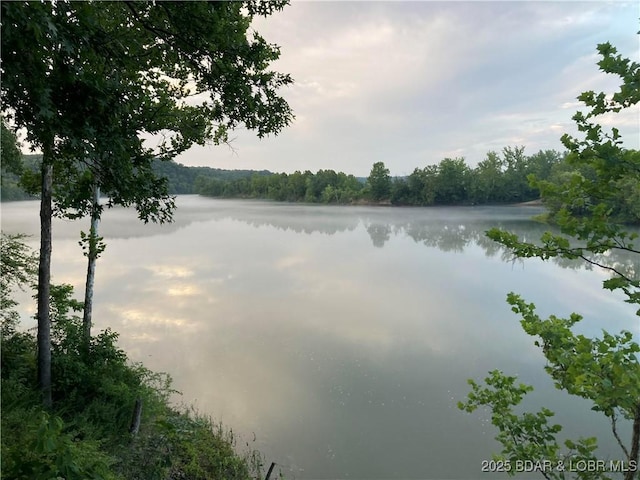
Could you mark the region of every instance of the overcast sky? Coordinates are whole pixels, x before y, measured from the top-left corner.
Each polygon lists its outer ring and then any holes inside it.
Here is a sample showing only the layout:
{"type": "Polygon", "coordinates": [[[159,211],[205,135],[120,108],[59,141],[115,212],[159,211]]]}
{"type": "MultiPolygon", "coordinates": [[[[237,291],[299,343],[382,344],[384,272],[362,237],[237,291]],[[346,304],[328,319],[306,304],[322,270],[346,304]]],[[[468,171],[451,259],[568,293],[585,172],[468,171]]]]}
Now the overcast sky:
{"type": "MultiPolygon", "coordinates": [[[[206,165],[219,168],[264,169],[279,172],[331,169],[366,177],[375,161],[384,161],[392,175],[403,175],[447,157],[464,157],[471,166],[480,162],[488,151],[519,144],[531,155],[541,149],[563,149],[559,139],[563,132],[572,131],[571,117],[580,106],[575,97],[585,90],[611,90],[618,86],[615,78],[598,72],[596,45],[609,40],[626,56],[638,61],[640,1],[554,2],[507,1],[497,2],[365,1],[294,1],[281,12],[255,22],[255,28],[267,41],[281,46],[282,55],[273,68],[291,74],[296,83],[281,91],[297,115],[292,125],[278,136],[259,140],[249,131],[241,129],[232,133],[234,152],[225,146],[193,148],[176,159],[185,165],[206,165]]],[[[638,148],[638,106],[615,119],[629,148],[638,148]]]]}

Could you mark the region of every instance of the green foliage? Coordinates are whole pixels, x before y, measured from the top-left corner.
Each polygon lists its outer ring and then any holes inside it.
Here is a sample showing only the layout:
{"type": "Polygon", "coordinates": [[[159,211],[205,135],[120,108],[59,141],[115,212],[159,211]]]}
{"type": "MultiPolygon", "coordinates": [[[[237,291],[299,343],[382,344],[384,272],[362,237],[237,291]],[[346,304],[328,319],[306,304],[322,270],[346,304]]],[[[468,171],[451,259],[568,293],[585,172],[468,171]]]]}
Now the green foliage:
{"type": "Polygon", "coordinates": [[[10,201],[32,200],[34,197],[28,193],[22,188],[19,176],[9,172],[2,172],[0,180],[1,183],[0,188],[0,198],[1,202],[10,201]]]}
{"type": "MultiPolygon", "coordinates": [[[[582,318],[574,313],[567,320],[552,316],[543,321],[535,312],[535,305],[526,303],[517,295],[510,293],[507,298],[514,312],[522,317],[521,323],[526,333],[539,338],[534,343],[541,348],[547,360],[546,370],[554,380],[557,388],[591,401],[593,410],[601,412],[610,420],[613,435],[620,446],[631,469],[637,460],[617,434],[618,419],[636,421],[640,413],[640,363],[637,355],[640,351],[640,346],[634,342],[632,332],[624,331],[617,336],[604,332],[601,339],[577,335],[570,329],[582,318]]],[[[544,407],[537,413],[515,414],[514,409],[534,387],[522,384],[515,385],[516,377],[508,376],[498,371],[492,371],[484,381],[485,387],[470,379],[471,390],[465,402],[458,402],[458,408],[471,413],[480,407],[488,407],[492,413],[492,423],[499,431],[497,439],[503,446],[502,455],[495,457],[513,466],[525,460],[542,463],[549,462],[553,467],[546,472],[545,478],[565,478],[565,472],[558,470],[557,466],[599,460],[596,456],[597,442],[595,438],[580,439],[576,441],[566,440],[564,454],[557,440],[557,435],[562,429],[560,425],[548,423],[554,413],[544,407]]],[[[597,470],[578,472],[577,479],[608,478],[605,471],[597,470]]]]}
{"type": "Polygon", "coordinates": [[[588,113],[577,112],[573,118],[584,138],[578,139],[566,134],[562,138],[562,142],[571,154],[568,158],[568,164],[572,169],[565,178],[566,182],[538,182],[544,197],[548,198],[552,207],[552,217],[562,228],[564,232],[580,239],[616,238],[620,234],[619,223],[640,223],[637,200],[640,195],[640,151],[624,149],[618,129],[613,128],[607,133],[596,121],[598,116],[607,113],[616,113],[639,102],[640,98],[638,82],[640,75],[640,64],[621,57],[615,48],[608,43],[598,45],[598,51],[603,58],[597,63],[603,72],[619,76],[621,81],[620,90],[609,96],[602,92],[597,94],[592,91],[585,92],[578,97],[590,109],[588,113]]]}
{"type": "Polygon", "coordinates": [[[81,231],[80,233],[81,239],[78,243],[82,248],[84,256],[88,256],[91,254],[95,255],[95,258],[98,258],[101,253],[105,250],[106,246],[104,242],[104,237],[91,235],[81,231]]]}
{"type": "Polygon", "coordinates": [[[233,434],[192,412],[181,412],[169,407],[168,400],[172,390],[168,376],[151,373],[141,365],[131,365],[125,353],[116,346],[117,334],[107,330],[93,337],[88,352],[83,341],[82,320],[72,313],[81,309],[81,303],[73,300],[71,286],[63,285],[52,288],[53,415],[40,413],[39,398],[35,381],[35,340],[31,334],[10,332],[2,337],[2,458],[2,478],[31,479],[67,478],[71,479],[96,478],[158,479],[181,478],[206,479],[211,478],[248,479],[260,471],[261,464],[258,452],[250,452],[245,456],[235,453],[233,434]],[[138,435],[132,439],[129,430],[134,404],[138,398],[144,404],[142,426],[138,435]]]}
{"type": "Polygon", "coordinates": [[[431,205],[435,203],[436,193],[436,181],[438,173],[438,167],[433,165],[420,169],[416,168],[412,174],[408,178],[407,186],[409,191],[408,195],[409,199],[409,204],[420,205],[431,205]]]}
{"type": "Polygon", "coordinates": [[[634,263],[620,264],[615,261],[617,253],[638,254],[640,252],[634,248],[634,241],[638,235],[620,229],[615,237],[609,238],[595,235],[586,242],[576,245],[572,244],[568,236],[547,231],[541,237],[539,243],[535,244],[520,240],[517,236],[509,232],[494,228],[487,232],[488,237],[510,249],[516,257],[523,258],[537,257],[545,260],[556,258],[571,260],[582,260],[590,266],[598,267],[610,271],[614,276],[603,281],[603,288],[610,290],[621,290],[627,297],[626,302],[634,304],[640,304],[640,284],[638,279],[634,278],[635,268],[634,263]]]}
{"type": "MultiPolygon", "coordinates": [[[[135,206],[142,221],[170,222],[175,203],[164,178],[157,178],[152,169],[153,158],[170,159],[195,144],[227,142],[227,131],[243,123],[260,137],[277,133],[294,118],[286,101],[278,95],[278,89],[293,82],[290,76],[269,70],[270,63],[278,59],[280,50],[249,28],[255,15],[267,16],[286,4],[278,1],[263,7],[250,0],[243,2],[34,2],[5,2],[0,5],[2,18],[1,91],[3,112],[19,128],[26,128],[28,141],[43,152],[41,176],[30,184],[41,189],[41,242],[38,287],[38,376],[45,406],[51,406],[51,358],[48,339],[51,327],[48,308],[52,243],[51,226],[53,214],[74,218],[88,215],[99,220],[102,208],[93,196],[99,190],[109,198],[108,205],[135,206]],[[144,134],[157,138],[156,146],[143,140],[144,134]]],[[[88,268],[86,332],[90,334],[91,291],[93,267],[88,268]]]]}
{"type": "MultiPolygon", "coordinates": [[[[467,412],[473,412],[482,407],[487,407],[492,411],[491,420],[499,432],[496,438],[502,445],[501,455],[494,455],[494,460],[498,461],[509,475],[513,476],[526,470],[524,462],[532,462],[528,465],[537,466],[546,479],[564,479],[569,477],[570,473],[564,471],[571,463],[576,464],[598,461],[594,453],[598,445],[595,438],[582,438],[577,441],[565,440],[563,449],[556,438],[562,427],[558,424],[549,424],[549,420],[555,415],[548,408],[542,408],[536,413],[517,413],[513,408],[518,406],[526,394],[534,389],[530,385],[516,384],[516,377],[507,375],[494,369],[484,381],[485,387],[469,379],[471,389],[466,402],[459,402],[457,407],[467,412]]],[[[605,479],[609,478],[604,471],[596,469],[576,471],[576,478],[583,480],[592,479],[605,479]]]]}
{"type": "Polygon", "coordinates": [[[391,192],[391,179],[389,169],[385,167],[384,162],[375,162],[373,166],[367,181],[369,189],[369,195],[373,201],[377,202],[389,199],[391,192]]]}
{"type": "Polygon", "coordinates": [[[22,189],[19,185],[19,179],[23,169],[23,156],[20,150],[16,135],[6,124],[3,117],[1,127],[0,165],[1,169],[0,182],[1,180],[0,192],[2,201],[21,200],[31,198],[22,189]]]}
{"type": "Polygon", "coordinates": [[[609,43],[597,46],[603,58],[598,64],[605,73],[618,75],[622,82],[621,89],[609,98],[603,93],[585,92],[578,98],[591,108],[587,114],[578,111],[573,117],[584,137],[581,141],[566,134],[561,139],[570,152],[565,163],[558,165],[548,182],[532,176],[532,183],[540,188],[544,200],[550,210],[548,217],[558,228],[561,234],[546,232],[538,246],[523,242],[507,232],[492,230],[488,233],[489,237],[512,249],[516,256],[527,257],[581,259],[592,265],[609,270],[614,276],[603,283],[605,289],[623,291],[629,303],[640,304],[640,282],[635,271],[624,271],[606,261],[605,254],[617,251],[640,254],[635,244],[637,234],[628,232],[624,224],[640,222],[638,200],[640,196],[640,152],[624,148],[618,131],[615,127],[608,134],[595,121],[597,116],[608,112],[615,113],[640,101],[638,78],[640,74],[640,64],[622,58],[609,43]],[[571,242],[571,238],[577,239],[577,245],[571,242]]]}
{"type": "Polygon", "coordinates": [[[276,94],[279,88],[293,82],[289,76],[269,70],[269,64],[280,56],[278,47],[267,43],[258,33],[248,31],[253,16],[266,16],[282,8],[286,2],[271,2],[267,9],[248,2],[191,2],[182,4],[137,2],[86,3],[66,2],[35,4],[3,4],[2,97],[16,124],[27,128],[29,141],[44,150],[47,163],[55,163],[54,191],[60,214],[85,215],[92,209],[91,188],[96,181],[111,204],[134,205],[143,220],[168,221],[174,206],[165,181],[154,173],[153,158],[171,158],[196,143],[225,142],[227,131],[242,123],[261,137],[277,133],[291,121],[292,113],[286,102],[276,94]],[[153,150],[144,144],[139,136],[141,132],[163,135],[153,150]],[[24,44],[24,32],[33,32],[39,48],[24,44]],[[200,104],[186,101],[196,93],[200,94],[200,104]],[[118,42],[103,41],[117,37],[118,42]]]}
{"type": "Polygon", "coordinates": [[[235,438],[232,432],[226,430],[220,425],[216,425],[208,418],[191,411],[170,412],[165,416],[158,417],[157,421],[149,428],[144,428],[131,444],[121,450],[118,454],[122,460],[122,467],[127,466],[126,476],[130,479],[144,479],[185,478],[200,480],[215,478],[237,480],[261,477],[262,458],[258,452],[248,452],[244,455],[235,453],[235,438]]]}
{"type": "Polygon", "coordinates": [[[0,325],[2,334],[13,332],[19,317],[13,308],[17,305],[10,294],[13,288],[23,288],[34,283],[37,272],[37,258],[22,241],[26,237],[22,235],[7,235],[3,233],[0,236],[0,325]]]}
{"type": "Polygon", "coordinates": [[[224,184],[238,180],[249,178],[254,174],[261,175],[267,175],[272,173],[265,170],[261,171],[247,170],[229,170],[207,167],[188,167],[173,161],[154,160],[153,165],[154,173],[160,177],[166,178],[168,182],[168,189],[170,194],[193,194],[203,186],[198,187],[198,182],[205,182],[216,179],[224,184]]]}
{"type": "MultiPolygon", "coordinates": [[[[640,279],[634,265],[622,265],[615,261],[616,253],[638,256],[640,252],[634,244],[637,235],[628,231],[623,222],[638,222],[636,202],[627,202],[624,197],[637,198],[640,181],[640,152],[624,149],[617,128],[606,134],[595,121],[596,116],[609,112],[618,112],[640,101],[639,64],[622,58],[610,44],[601,44],[598,49],[603,58],[598,64],[604,72],[618,75],[622,82],[621,90],[611,96],[586,92],[579,97],[591,110],[586,114],[579,112],[573,117],[585,139],[579,140],[565,134],[561,140],[570,152],[565,162],[551,166],[549,180],[542,180],[534,174],[530,177],[532,185],[539,187],[549,211],[548,219],[555,224],[556,230],[544,232],[538,243],[525,242],[510,232],[492,228],[486,235],[501,244],[519,258],[563,259],[569,261],[582,260],[589,266],[602,268],[612,275],[602,283],[605,289],[623,291],[628,303],[640,305],[640,279]]],[[[537,338],[535,345],[540,347],[547,360],[546,372],[552,377],[557,388],[590,401],[594,411],[601,412],[610,422],[613,436],[623,452],[627,468],[625,479],[637,478],[640,444],[640,348],[629,331],[623,331],[616,335],[603,331],[601,338],[591,338],[573,333],[572,328],[583,318],[575,312],[565,319],[552,316],[543,320],[536,314],[534,305],[523,300],[520,296],[510,293],[507,299],[513,311],[522,318],[521,323],[526,333],[537,338]],[[630,441],[626,443],[618,434],[618,423],[621,419],[632,424],[630,441]]],[[[577,455],[581,459],[595,461],[596,439],[564,443],[571,452],[560,455],[556,435],[560,430],[559,425],[548,426],[547,419],[553,414],[544,408],[537,414],[514,415],[511,410],[532,387],[514,386],[515,379],[494,371],[485,381],[486,387],[470,381],[472,389],[466,402],[458,406],[470,412],[483,405],[492,410],[492,423],[500,430],[497,438],[503,447],[503,456],[512,462],[526,460],[549,460],[555,465],[577,455]]],[[[606,478],[603,469],[576,472],[578,478],[606,478]]],[[[564,478],[565,473],[556,469],[542,473],[547,478],[564,478]]]]}
{"type": "Polygon", "coordinates": [[[319,203],[331,203],[346,204],[356,201],[361,197],[363,185],[356,177],[331,170],[319,170],[316,174],[306,171],[302,173],[298,171],[291,174],[282,173],[276,174],[267,171],[257,172],[247,175],[237,172],[236,177],[227,179],[217,175],[211,177],[199,176],[196,180],[194,187],[196,193],[208,196],[217,197],[264,198],[279,201],[319,203]]]}
{"type": "Polygon", "coordinates": [[[635,417],[640,399],[640,363],[637,355],[640,351],[640,346],[634,342],[632,332],[624,331],[617,335],[612,335],[603,330],[603,339],[591,338],[574,334],[571,328],[583,318],[574,313],[567,320],[552,316],[542,321],[535,312],[535,306],[527,303],[517,295],[510,293],[507,299],[513,311],[522,317],[521,323],[526,333],[541,339],[536,345],[541,347],[548,363],[545,369],[554,380],[557,388],[592,401],[594,410],[602,412],[613,421],[620,416],[631,421],[635,417]]]}
{"type": "MultiPolygon", "coordinates": [[[[0,390],[2,405],[0,448],[2,457],[1,478],[14,479],[169,479],[182,478],[205,479],[213,478],[248,479],[260,475],[261,457],[257,452],[236,453],[233,434],[191,411],[180,411],[170,407],[171,381],[167,375],[153,373],[140,364],[131,364],[124,351],[117,347],[117,334],[107,329],[93,337],[88,345],[84,342],[82,320],[75,313],[82,311],[83,304],[73,298],[71,285],[51,285],[53,404],[51,412],[43,412],[36,377],[36,340],[31,332],[18,331],[16,315],[3,322],[0,342],[1,378],[0,390]],[[129,432],[134,405],[138,399],[143,406],[140,432],[134,438],[129,432]]],[[[2,290],[14,307],[9,287],[28,285],[34,281],[36,258],[21,241],[23,236],[2,236],[1,274],[2,290]]]]}
{"type": "Polygon", "coordinates": [[[0,125],[1,129],[0,164],[3,170],[9,172],[16,174],[20,174],[22,169],[22,154],[20,150],[17,138],[15,134],[6,124],[6,123],[3,117],[0,125]]]}
{"type": "MultiPolygon", "coordinates": [[[[229,171],[202,170],[193,182],[193,193],[215,197],[265,198],[278,201],[346,204],[370,201],[375,203],[389,201],[395,205],[407,205],[424,206],[434,205],[511,203],[539,199],[539,191],[528,183],[527,176],[534,174],[546,179],[555,165],[561,162],[561,155],[554,151],[541,151],[529,157],[524,156],[522,147],[514,148],[506,147],[502,156],[490,151],[485,159],[474,169],[470,168],[462,158],[442,160],[439,164],[416,169],[408,177],[392,179],[383,163],[378,161],[372,168],[373,177],[368,177],[365,183],[354,176],[331,170],[320,170],[314,174],[308,171],[290,174],[282,173],[237,171],[234,179],[229,171]]],[[[196,167],[181,167],[188,171],[196,167]]],[[[186,179],[181,188],[187,188],[186,179]]],[[[185,173],[179,178],[187,178],[185,173]]]]}
{"type": "Polygon", "coordinates": [[[469,170],[463,158],[450,159],[445,157],[438,166],[438,174],[436,178],[435,189],[435,202],[441,204],[458,204],[468,202],[469,170]]]}
{"type": "Polygon", "coordinates": [[[58,416],[50,417],[48,413],[31,411],[19,416],[13,412],[9,413],[10,419],[3,418],[3,436],[9,435],[12,441],[10,444],[3,439],[2,447],[3,466],[3,477],[19,480],[46,480],[55,479],[78,480],[105,480],[119,478],[109,470],[113,459],[101,451],[97,442],[84,440],[79,442],[70,434],[64,432],[64,422],[58,416]],[[17,423],[12,425],[12,420],[17,423]]]}

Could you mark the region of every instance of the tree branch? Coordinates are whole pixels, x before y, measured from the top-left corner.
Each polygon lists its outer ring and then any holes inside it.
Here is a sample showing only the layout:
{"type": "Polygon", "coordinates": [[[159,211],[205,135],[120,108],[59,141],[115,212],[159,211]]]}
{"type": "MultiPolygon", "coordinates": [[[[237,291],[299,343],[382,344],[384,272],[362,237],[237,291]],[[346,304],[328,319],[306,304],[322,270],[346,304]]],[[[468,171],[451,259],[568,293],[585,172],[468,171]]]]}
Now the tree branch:
{"type": "Polygon", "coordinates": [[[611,271],[625,280],[629,282],[633,282],[633,279],[630,278],[625,275],[614,267],[604,265],[590,259],[584,256],[584,254],[579,255],[579,257],[589,264],[611,271]]]}
{"type": "Polygon", "coordinates": [[[629,452],[624,444],[621,440],[618,434],[617,430],[616,417],[615,412],[614,412],[611,417],[611,425],[613,434],[616,440],[627,458],[628,460],[630,457],[629,452]]]}

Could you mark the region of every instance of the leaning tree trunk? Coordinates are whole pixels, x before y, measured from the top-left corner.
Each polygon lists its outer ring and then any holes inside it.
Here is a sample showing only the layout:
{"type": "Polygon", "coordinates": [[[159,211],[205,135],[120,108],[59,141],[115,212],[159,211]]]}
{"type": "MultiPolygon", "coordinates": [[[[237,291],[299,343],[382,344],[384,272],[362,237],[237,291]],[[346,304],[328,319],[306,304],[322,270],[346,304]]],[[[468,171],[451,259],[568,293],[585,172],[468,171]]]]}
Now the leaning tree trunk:
{"type": "Polygon", "coordinates": [[[632,430],[632,438],[631,451],[628,460],[629,471],[625,474],[625,480],[632,480],[640,477],[636,477],[640,471],[639,459],[640,455],[640,401],[636,406],[636,407],[632,430]]]}
{"type": "Polygon", "coordinates": [[[37,379],[45,408],[51,408],[52,404],[51,348],[50,292],[52,237],[52,189],[53,167],[50,149],[45,149],[41,168],[42,176],[40,215],[40,225],[41,231],[39,265],[38,273],[37,318],[38,323],[37,338],[38,353],[37,360],[37,379]]]}
{"type": "Polygon", "coordinates": [[[96,182],[94,183],[93,192],[93,203],[91,211],[91,223],[88,244],[87,254],[88,260],[85,290],[83,318],[83,332],[85,347],[88,347],[91,337],[92,312],[95,272],[97,258],[99,254],[98,241],[99,243],[98,230],[100,215],[99,205],[100,189],[96,182]]]}

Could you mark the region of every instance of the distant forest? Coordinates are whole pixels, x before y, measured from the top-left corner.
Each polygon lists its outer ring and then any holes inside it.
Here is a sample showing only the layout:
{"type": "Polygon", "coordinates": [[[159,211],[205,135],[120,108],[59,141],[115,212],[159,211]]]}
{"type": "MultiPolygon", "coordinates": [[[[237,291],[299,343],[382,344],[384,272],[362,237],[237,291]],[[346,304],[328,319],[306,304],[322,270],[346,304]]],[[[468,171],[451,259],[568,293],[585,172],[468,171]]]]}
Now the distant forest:
{"type": "MultiPolygon", "coordinates": [[[[265,199],[279,201],[336,204],[382,204],[423,206],[432,205],[489,204],[526,202],[540,198],[538,188],[531,187],[527,178],[531,173],[543,181],[562,172],[563,155],[553,150],[541,151],[531,156],[524,155],[524,147],[506,147],[501,153],[491,152],[474,168],[468,166],[463,158],[443,159],[439,164],[416,168],[410,176],[392,178],[383,162],[374,163],[369,177],[365,178],[331,170],[319,170],[315,172],[274,173],[267,170],[229,170],[206,167],[188,167],[172,161],[155,161],[154,166],[156,173],[167,179],[170,194],[198,194],[211,197],[265,199]]],[[[33,198],[22,189],[20,176],[2,169],[1,201],[20,200],[33,198]]],[[[24,155],[23,170],[34,172],[39,169],[41,155],[24,155]]]]}
{"type": "MultiPolygon", "coordinates": [[[[206,167],[188,167],[172,161],[164,161],[156,160],[154,164],[154,170],[162,177],[167,179],[170,194],[191,194],[198,193],[195,189],[196,179],[200,178],[207,179],[217,179],[223,181],[234,181],[240,178],[249,178],[253,176],[273,175],[267,170],[258,171],[252,170],[229,170],[206,167]]],[[[2,168],[1,185],[1,201],[25,200],[36,198],[26,193],[21,186],[21,177],[2,168]]],[[[39,170],[42,155],[23,155],[23,171],[33,172],[39,170]]]]}
{"type": "MultiPolygon", "coordinates": [[[[526,202],[541,199],[540,187],[546,183],[555,184],[566,183],[574,173],[589,178],[596,174],[583,167],[576,167],[570,156],[553,150],[540,151],[530,156],[524,155],[524,147],[506,147],[500,152],[488,152],[485,158],[474,167],[468,166],[463,158],[445,158],[437,164],[418,167],[408,176],[392,177],[383,162],[374,163],[369,176],[365,178],[329,170],[320,170],[316,172],[273,173],[267,170],[229,170],[206,167],[189,167],[170,161],[156,161],[154,165],[157,174],[167,179],[170,194],[198,194],[210,197],[264,199],[277,201],[334,204],[371,204],[412,206],[501,204],[526,202]]],[[[632,182],[628,185],[622,180],[612,190],[612,204],[616,204],[626,222],[638,223],[640,216],[640,187],[632,182]]],[[[2,169],[2,200],[18,200],[30,198],[20,187],[20,177],[2,169]]],[[[37,171],[41,159],[40,155],[24,155],[24,171],[37,171]]]]}
{"type": "Polygon", "coordinates": [[[547,180],[559,176],[570,167],[564,163],[564,154],[552,150],[542,151],[530,156],[524,155],[524,147],[505,147],[501,153],[491,152],[475,167],[469,167],[463,158],[444,158],[439,164],[415,168],[412,174],[404,177],[391,177],[384,163],[379,161],[373,165],[369,177],[361,178],[331,170],[320,170],[314,174],[308,170],[304,172],[244,175],[234,179],[211,176],[197,176],[194,182],[194,192],[202,195],[226,198],[244,198],[267,199],[279,201],[336,204],[357,204],[361,203],[422,206],[433,205],[463,205],[516,203],[540,199],[540,193],[537,187],[531,185],[528,178],[532,174],[539,180],[547,180]]]}
{"type": "MultiPolygon", "coordinates": [[[[36,198],[26,192],[21,186],[20,175],[6,169],[4,163],[1,165],[0,184],[0,199],[3,201],[7,201],[26,200],[36,198]]],[[[26,170],[34,171],[38,169],[43,155],[24,155],[22,161],[22,167],[23,171],[26,170]]]]}

